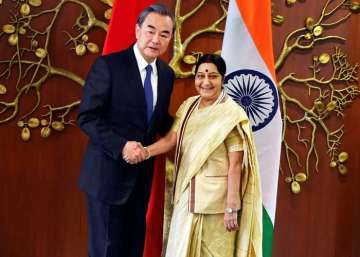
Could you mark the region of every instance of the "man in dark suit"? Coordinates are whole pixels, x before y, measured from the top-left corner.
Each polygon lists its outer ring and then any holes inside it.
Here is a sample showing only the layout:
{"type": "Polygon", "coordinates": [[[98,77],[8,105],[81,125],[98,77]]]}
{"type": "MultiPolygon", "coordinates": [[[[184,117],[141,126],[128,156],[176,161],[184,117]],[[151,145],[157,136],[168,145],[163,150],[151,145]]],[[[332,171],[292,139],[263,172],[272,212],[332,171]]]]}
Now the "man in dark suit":
{"type": "Polygon", "coordinates": [[[88,209],[89,241],[89,257],[142,257],[145,234],[147,204],[150,193],[153,169],[153,158],[140,162],[148,157],[140,145],[148,145],[154,142],[154,138],[157,133],[165,134],[171,126],[172,120],[168,113],[168,109],[174,81],[174,73],[168,65],[157,58],[165,52],[170,42],[175,26],[173,14],[164,5],[152,5],[144,10],[138,18],[136,26],[136,43],[123,51],[108,55],[99,57],[93,65],[86,80],[78,117],[78,123],[80,127],[89,137],[89,142],[84,157],[80,174],[80,187],[86,192],[88,209]],[[133,166],[129,163],[138,163],[133,166]]]}

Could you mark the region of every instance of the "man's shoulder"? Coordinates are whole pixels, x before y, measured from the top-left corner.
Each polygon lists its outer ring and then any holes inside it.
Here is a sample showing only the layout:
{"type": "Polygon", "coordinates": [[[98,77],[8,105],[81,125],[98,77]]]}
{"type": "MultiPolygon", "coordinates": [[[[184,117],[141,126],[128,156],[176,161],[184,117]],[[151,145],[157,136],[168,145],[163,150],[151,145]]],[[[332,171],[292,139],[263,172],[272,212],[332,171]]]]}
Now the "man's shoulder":
{"type": "Polygon", "coordinates": [[[124,50],[118,51],[103,55],[98,58],[100,58],[107,62],[112,62],[122,60],[128,60],[129,56],[132,52],[132,51],[131,47],[124,50]]]}
{"type": "Polygon", "coordinates": [[[163,71],[165,71],[174,76],[175,75],[174,71],[171,66],[167,63],[158,58],[157,61],[157,66],[163,71]]]}

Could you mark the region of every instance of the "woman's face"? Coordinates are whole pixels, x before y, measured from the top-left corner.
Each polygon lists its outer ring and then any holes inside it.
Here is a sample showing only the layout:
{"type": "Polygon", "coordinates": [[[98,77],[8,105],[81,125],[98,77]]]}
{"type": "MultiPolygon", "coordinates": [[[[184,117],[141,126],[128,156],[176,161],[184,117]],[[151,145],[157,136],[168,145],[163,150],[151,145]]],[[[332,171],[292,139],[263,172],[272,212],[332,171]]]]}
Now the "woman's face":
{"type": "Polygon", "coordinates": [[[222,77],[218,71],[217,66],[212,63],[202,63],[199,67],[197,72],[195,75],[195,87],[197,91],[203,100],[211,102],[215,102],[219,95],[220,95],[222,88],[222,77]]]}

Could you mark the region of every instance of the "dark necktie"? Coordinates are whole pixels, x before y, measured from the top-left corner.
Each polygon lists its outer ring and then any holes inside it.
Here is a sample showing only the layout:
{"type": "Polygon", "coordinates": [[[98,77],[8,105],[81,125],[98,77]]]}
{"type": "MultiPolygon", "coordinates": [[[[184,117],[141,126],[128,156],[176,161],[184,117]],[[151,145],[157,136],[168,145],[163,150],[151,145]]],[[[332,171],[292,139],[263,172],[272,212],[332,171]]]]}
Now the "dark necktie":
{"type": "Polygon", "coordinates": [[[147,118],[148,124],[150,120],[153,112],[153,94],[151,80],[152,65],[147,65],[145,69],[146,69],[146,76],[144,82],[144,88],[146,101],[147,109],[147,118]]]}

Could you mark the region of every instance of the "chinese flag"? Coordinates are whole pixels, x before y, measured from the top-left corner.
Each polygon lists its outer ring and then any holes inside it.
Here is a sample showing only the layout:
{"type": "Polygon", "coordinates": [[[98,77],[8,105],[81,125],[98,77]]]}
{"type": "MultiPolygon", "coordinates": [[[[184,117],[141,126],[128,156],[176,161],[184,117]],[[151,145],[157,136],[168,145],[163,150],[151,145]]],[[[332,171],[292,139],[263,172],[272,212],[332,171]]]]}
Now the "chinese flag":
{"type": "MultiPolygon", "coordinates": [[[[115,0],[112,11],[112,15],[104,45],[103,54],[107,54],[125,49],[135,42],[135,30],[136,20],[140,12],[146,7],[154,3],[154,0],[115,0]]],[[[164,200],[165,178],[165,156],[158,156],[155,161],[154,173],[153,177],[151,194],[146,218],[147,222],[145,244],[143,257],[161,257],[162,243],[164,200]]]]}

